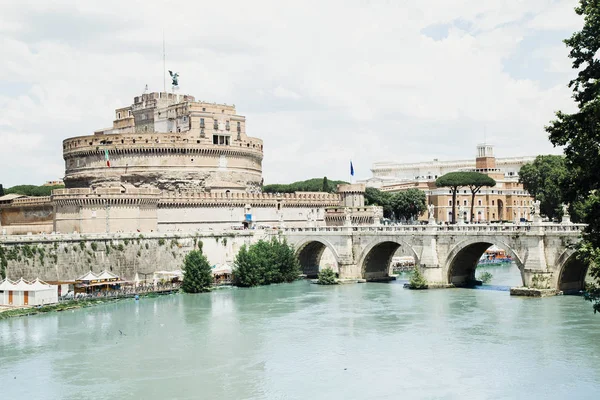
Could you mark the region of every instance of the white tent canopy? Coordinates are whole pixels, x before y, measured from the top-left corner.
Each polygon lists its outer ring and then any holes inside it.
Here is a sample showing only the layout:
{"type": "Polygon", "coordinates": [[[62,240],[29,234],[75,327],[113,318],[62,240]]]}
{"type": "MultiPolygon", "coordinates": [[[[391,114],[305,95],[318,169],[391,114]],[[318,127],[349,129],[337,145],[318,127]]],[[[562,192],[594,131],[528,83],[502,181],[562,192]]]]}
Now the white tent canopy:
{"type": "Polygon", "coordinates": [[[97,274],[91,271],[90,271],[77,279],[77,281],[87,282],[91,281],[95,281],[114,280],[120,278],[115,274],[106,270],[103,271],[97,274]]]}
{"type": "Polygon", "coordinates": [[[212,274],[214,275],[227,274],[231,274],[233,269],[231,265],[224,263],[226,264],[218,264],[212,267],[212,274]]]}
{"type": "Polygon", "coordinates": [[[5,305],[12,305],[16,306],[23,305],[34,305],[49,304],[58,302],[58,287],[55,285],[50,285],[38,279],[32,282],[28,282],[22,278],[17,281],[10,281],[8,278],[0,282],[0,304],[5,305]]]}
{"type": "Polygon", "coordinates": [[[176,270],[168,271],[163,270],[159,271],[155,271],[153,274],[153,280],[155,283],[161,280],[170,280],[174,278],[183,279],[183,271],[179,269],[176,270]]]}

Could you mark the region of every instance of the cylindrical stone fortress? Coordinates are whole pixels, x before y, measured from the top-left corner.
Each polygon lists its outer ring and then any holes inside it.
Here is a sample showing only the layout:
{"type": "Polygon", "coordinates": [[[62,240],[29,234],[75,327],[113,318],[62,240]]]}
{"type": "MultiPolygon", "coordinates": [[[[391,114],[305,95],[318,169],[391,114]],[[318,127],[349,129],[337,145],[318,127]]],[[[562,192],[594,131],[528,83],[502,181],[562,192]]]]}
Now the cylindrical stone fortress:
{"type": "Polygon", "coordinates": [[[195,101],[192,96],[163,93],[149,93],[135,98],[133,105],[116,110],[112,129],[97,131],[92,135],[69,138],[63,141],[63,157],[65,161],[65,184],[67,188],[87,188],[123,186],[155,188],[168,191],[195,190],[214,192],[259,192],[262,178],[263,143],[261,139],[246,136],[245,117],[236,115],[234,106],[195,101]]]}

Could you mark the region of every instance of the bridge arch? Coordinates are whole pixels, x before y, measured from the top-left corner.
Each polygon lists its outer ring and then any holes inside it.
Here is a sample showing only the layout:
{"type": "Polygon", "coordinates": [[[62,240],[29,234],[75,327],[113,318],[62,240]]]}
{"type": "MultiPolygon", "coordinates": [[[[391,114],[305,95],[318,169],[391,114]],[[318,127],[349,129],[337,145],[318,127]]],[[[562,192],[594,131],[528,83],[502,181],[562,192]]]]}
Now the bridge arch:
{"type": "Polygon", "coordinates": [[[457,243],[449,252],[444,270],[447,272],[447,281],[457,286],[468,286],[473,284],[476,280],[475,273],[479,260],[484,253],[490,246],[495,245],[505,250],[516,264],[520,272],[522,282],[524,282],[524,265],[520,257],[508,243],[503,238],[495,237],[482,237],[480,238],[472,238],[463,240],[457,243]]]}
{"type": "Polygon", "coordinates": [[[557,260],[558,269],[557,287],[556,288],[566,294],[576,294],[585,289],[585,279],[588,271],[589,265],[578,258],[575,250],[571,249],[566,249],[557,260]]]}
{"type": "Polygon", "coordinates": [[[330,251],[339,269],[339,255],[334,246],[327,240],[323,238],[306,238],[301,240],[295,245],[296,251],[296,255],[303,273],[305,275],[309,278],[315,278],[318,274],[321,259],[326,249],[330,251]]]}
{"type": "Polygon", "coordinates": [[[389,268],[393,257],[397,250],[402,247],[411,256],[415,259],[415,264],[419,265],[419,258],[413,247],[406,241],[402,240],[397,237],[385,237],[383,238],[376,238],[366,245],[358,259],[357,263],[360,268],[362,277],[367,280],[375,281],[378,280],[383,280],[389,277],[389,268]]]}

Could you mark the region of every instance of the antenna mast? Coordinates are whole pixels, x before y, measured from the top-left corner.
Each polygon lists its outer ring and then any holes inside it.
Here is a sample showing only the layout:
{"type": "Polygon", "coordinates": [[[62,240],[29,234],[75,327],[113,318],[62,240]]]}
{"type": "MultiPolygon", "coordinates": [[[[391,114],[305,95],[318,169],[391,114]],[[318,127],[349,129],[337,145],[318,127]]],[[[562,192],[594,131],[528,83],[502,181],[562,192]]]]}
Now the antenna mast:
{"type": "Polygon", "coordinates": [[[166,66],[165,39],[164,28],[163,30],[163,92],[166,92],[166,66]]]}

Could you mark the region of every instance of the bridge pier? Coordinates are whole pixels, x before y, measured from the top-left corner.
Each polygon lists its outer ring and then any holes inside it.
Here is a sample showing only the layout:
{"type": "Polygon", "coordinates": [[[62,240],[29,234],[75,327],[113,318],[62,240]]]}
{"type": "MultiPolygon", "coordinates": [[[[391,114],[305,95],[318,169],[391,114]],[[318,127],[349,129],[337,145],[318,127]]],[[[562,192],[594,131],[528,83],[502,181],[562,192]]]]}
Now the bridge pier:
{"type": "Polygon", "coordinates": [[[346,264],[339,263],[339,279],[362,279],[361,269],[359,268],[357,264],[353,263],[344,263],[346,264]]]}

